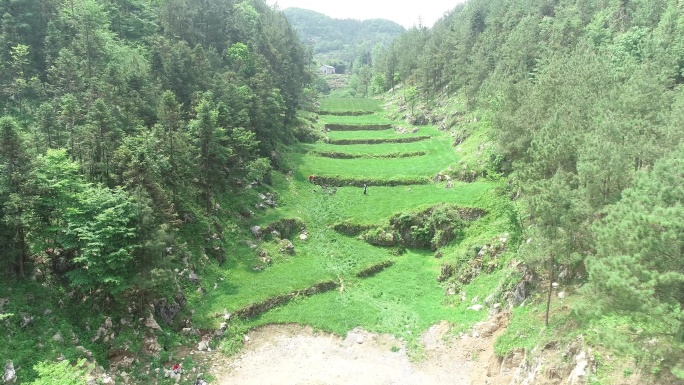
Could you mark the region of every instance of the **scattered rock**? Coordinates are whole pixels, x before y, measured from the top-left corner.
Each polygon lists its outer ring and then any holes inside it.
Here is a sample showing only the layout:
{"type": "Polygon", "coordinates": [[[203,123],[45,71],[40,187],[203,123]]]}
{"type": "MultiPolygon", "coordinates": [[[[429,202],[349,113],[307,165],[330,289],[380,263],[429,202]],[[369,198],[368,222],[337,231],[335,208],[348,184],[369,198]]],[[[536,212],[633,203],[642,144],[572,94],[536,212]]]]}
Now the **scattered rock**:
{"type": "Polygon", "coordinates": [[[195,284],[199,284],[200,283],[200,279],[198,275],[193,271],[191,271],[188,277],[191,283],[195,284]]]}
{"type": "Polygon", "coordinates": [[[557,295],[559,299],[564,299],[566,296],[566,292],[564,291],[560,291],[562,292],[558,292],[557,295]]]}
{"type": "Polygon", "coordinates": [[[295,248],[291,241],[287,239],[282,239],[279,244],[279,251],[291,255],[295,253],[295,248]]]}
{"type": "Polygon", "coordinates": [[[171,379],[176,381],[176,382],[180,381],[181,375],[182,370],[179,370],[178,373],[174,373],[173,370],[169,369],[164,369],[164,377],[167,378],[171,378],[171,379]]]}
{"type": "Polygon", "coordinates": [[[85,357],[89,360],[91,360],[93,355],[91,351],[88,350],[84,347],[79,345],[75,347],[75,350],[79,352],[85,357]]]}
{"type": "Polygon", "coordinates": [[[585,352],[586,351],[581,351],[574,359],[576,363],[575,367],[570,374],[566,382],[567,384],[572,385],[585,384],[586,370],[587,365],[588,367],[589,361],[585,352]]]}
{"type": "Polygon", "coordinates": [[[261,236],[261,227],[259,226],[253,226],[252,228],[251,226],[251,231],[252,235],[256,238],[260,238],[261,236]]]}
{"type": "Polygon", "coordinates": [[[4,306],[8,304],[9,302],[9,298],[0,298],[0,313],[4,313],[4,306]]]}
{"type": "Polygon", "coordinates": [[[468,306],[468,310],[480,311],[481,310],[485,307],[484,306],[480,304],[476,304],[469,307],[468,306]]]}
{"type": "Polygon", "coordinates": [[[184,305],[185,307],[186,300],[182,293],[176,295],[175,301],[169,302],[164,298],[157,303],[155,307],[156,311],[156,315],[161,318],[162,321],[168,325],[172,325],[175,317],[181,310],[184,305]]]}
{"type": "Polygon", "coordinates": [[[308,238],[308,234],[306,232],[302,232],[299,236],[299,239],[302,240],[306,240],[308,238]]]}
{"type": "Polygon", "coordinates": [[[145,340],[144,350],[150,353],[155,354],[161,351],[162,347],[159,343],[157,338],[155,337],[150,337],[145,340]]]}
{"type": "Polygon", "coordinates": [[[156,321],[153,316],[154,315],[150,313],[148,317],[145,322],[145,326],[151,329],[156,330],[162,330],[158,323],[156,321]]]}
{"type": "Polygon", "coordinates": [[[529,294],[529,287],[530,285],[528,281],[523,280],[516,285],[513,290],[511,301],[512,305],[516,305],[520,304],[525,301],[525,300],[529,294]]]}
{"type": "Polygon", "coordinates": [[[205,340],[201,340],[198,345],[197,350],[202,351],[207,351],[210,349],[209,344],[209,342],[205,340]]]}
{"type": "Polygon", "coordinates": [[[19,327],[24,328],[33,323],[34,317],[28,314],[24,314],[22,317],[22,320],[19,327]]]}
{"type": "Polygon", "coordinates": [[[63,338],[59,332],[58,332],[51,338],[56,342],[61,343],[63,342],[63,338]]]}
{"type": "Polygon", "coordinates": [[[5,365],[4,369],[4,373],[2,379],[2,384],[15,384],[17,380],[16,373],[16,372],[13,365],[13,361],[9,360],[5,365]]]}

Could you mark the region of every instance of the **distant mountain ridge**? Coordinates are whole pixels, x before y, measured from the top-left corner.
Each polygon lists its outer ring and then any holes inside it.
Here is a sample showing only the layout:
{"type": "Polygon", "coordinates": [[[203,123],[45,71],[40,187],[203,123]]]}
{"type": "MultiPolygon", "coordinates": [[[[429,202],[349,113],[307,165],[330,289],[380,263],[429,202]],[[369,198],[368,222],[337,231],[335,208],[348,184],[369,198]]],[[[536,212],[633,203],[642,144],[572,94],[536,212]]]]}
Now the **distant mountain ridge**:
{"type": "Polygon", "coordinates": [[[400,34],[407,31],[401,24],[385,19],[371,19],[367,20],[345,19],[335,19],[315,11],[299,8],[287,8],[282,11],[290,23],[299,34],[302,42],[306,45],[311,46],[315,57],[320,60],[341,60],[345,61],[353,59],[354,53],[358,47],[367,47],[371,48],[379,44],[386,47],[400,34]]]}

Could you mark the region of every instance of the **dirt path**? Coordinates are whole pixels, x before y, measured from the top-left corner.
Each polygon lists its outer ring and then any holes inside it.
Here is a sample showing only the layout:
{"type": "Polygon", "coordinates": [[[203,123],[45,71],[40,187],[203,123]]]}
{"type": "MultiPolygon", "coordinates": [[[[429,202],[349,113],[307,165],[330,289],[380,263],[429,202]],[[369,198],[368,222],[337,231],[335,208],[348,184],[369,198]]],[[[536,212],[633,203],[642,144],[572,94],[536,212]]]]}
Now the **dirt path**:
{"type": "Polygon", "coordinates": [[[311,328],[294,325],[267,326],[251,331],[245,349],[235,358],[215,367],[215,375],[220,385],[266,385],[270,384],[289,385],[345,385],[349,384],[396,385],[435,385],[440,384],[467,385],[496,384],[508,377],[498,369],[498,360],[494,357],[492,345],[494,338],[500,330],[501,323],[491,322],[479,325],[471,335],[451,336],[447,322],[443,322],[430,328],[421,338],[424,348],[424,358],[417,362],[409,360],[403,343],[392,336],[374,334],[358,329],[350,331],[344,339],[330,334],[313,332],[311,328]]]}

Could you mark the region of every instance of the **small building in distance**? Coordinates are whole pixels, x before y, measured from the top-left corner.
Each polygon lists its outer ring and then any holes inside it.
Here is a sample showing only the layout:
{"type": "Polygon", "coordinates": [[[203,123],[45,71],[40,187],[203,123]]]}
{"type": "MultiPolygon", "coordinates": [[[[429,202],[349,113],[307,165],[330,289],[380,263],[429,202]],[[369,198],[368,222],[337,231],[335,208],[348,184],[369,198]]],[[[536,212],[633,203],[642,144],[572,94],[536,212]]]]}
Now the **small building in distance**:
{"type": "Polygon", "coordinates": [[[326,74],[327,75],[331,74],[335,74],[335,67],[328,65],[324,65],[319,68],[319,69],[322,74],[326,74]]]}

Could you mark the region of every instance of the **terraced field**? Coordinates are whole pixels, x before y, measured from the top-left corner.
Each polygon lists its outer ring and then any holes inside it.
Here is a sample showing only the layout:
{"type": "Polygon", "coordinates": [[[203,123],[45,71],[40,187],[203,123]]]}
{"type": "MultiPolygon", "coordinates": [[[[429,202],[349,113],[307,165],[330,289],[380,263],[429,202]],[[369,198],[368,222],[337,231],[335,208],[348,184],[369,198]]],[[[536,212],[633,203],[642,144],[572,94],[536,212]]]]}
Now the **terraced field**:
{"type": "Polygon", "coordinates": [[[505,199],[497,194],[498,181],[480,180],[470,183],[434,178],[438,174],[456,166],[459,159],[448,134],[433,126],[411,127],[402,122],[393,122],[384,115],[379,101],[367,99],[338,99],[323,101],[320,127],[327,140],[298,147],[286,158],[292,172],[274,176],[278,208],[265,210],[250,219],[252,226],[260,226],[261,234],[254,239],[234,239],[234,255],[228,260],[224,275],[215,279],[224,282],[219,290],[209,291],[202,300],[203,308],[197,310],[199,323],[209,326],[219,322],[210,315],[227,313],[243,315],[243,328],[273,323],[299,323],[342,335],[358,326],[372,332],[390,333],[411,343],[427,328],[443,320],[464,329],[487,315],[467,309],[478,296],[482,300],[506,279],[507,275],[498,271],[481,275],[464,288],[455,288],[438,282],[444,263],[470,258],[479,247],[504,233],[512,225],[505,212],[505,199]],[[415,222],[420,213],[431,213],[430,220],[440,221],[440,240],[425,238],[427,225],[415,222]],[[458,230],[452,229],[437,215],[451,215],[455,212],[479,213],[472,218],[458,219],[464,223],[458,230]],[[398,229],[400,221],[414,221],[414,225],[398,229]],[[293,243],[294,252],[288,252],[285,238],[293,243]],[[398,239],[396,233],[407,233],[407,239],[398,239]],[[341,140],[359,141],[350,145],[341,140]],[[415,142],[406,138],[421,138],[415,142]]]}

